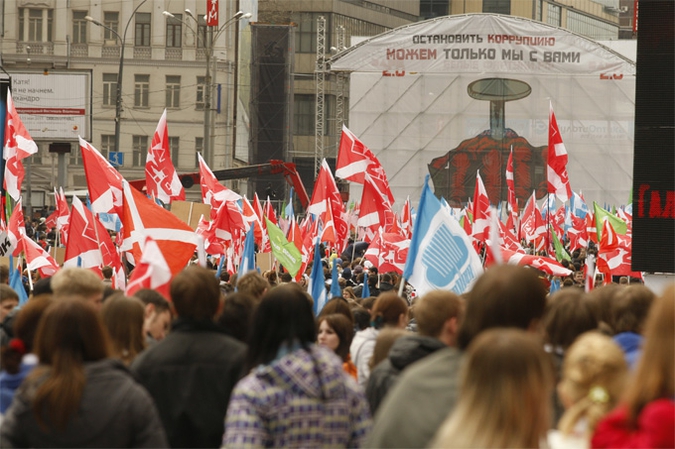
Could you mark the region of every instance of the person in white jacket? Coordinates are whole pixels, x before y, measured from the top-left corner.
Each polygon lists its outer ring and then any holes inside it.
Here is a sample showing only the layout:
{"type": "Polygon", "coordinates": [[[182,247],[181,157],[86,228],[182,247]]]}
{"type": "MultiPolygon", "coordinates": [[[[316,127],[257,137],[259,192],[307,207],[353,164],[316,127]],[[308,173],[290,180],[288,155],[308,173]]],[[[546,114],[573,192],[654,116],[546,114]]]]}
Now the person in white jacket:
{"type": "Polygon", "coordinates": [[[358,378],[358,382],[365,390],[370,372],[369,362],[372,357],[378,333],[384,326],[396,327],[404,329],[407,325],[408,321],[408,307],[405,300],[393,292],[387,292],[378,297],[373,306],[371,317],[371,327],[363,330],[356,333],[350,347],[350,356],[357,369],[358,378]]]}

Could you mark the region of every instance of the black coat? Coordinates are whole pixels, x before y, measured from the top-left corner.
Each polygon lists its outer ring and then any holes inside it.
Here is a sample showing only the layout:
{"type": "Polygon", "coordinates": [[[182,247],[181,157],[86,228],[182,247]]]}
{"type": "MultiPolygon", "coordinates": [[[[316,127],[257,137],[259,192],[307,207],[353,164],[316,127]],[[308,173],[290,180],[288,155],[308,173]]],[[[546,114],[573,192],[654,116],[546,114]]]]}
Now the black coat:
{"type": "Polygon", "coordinates": [[[167,439],[155,406],[151,398],[142,386],[135,382],[128,370],[118,360],[106,359],[103,360],[84,364],[86,381],[79,408],[76,413],[69,421],[64,431],[55,431],[48,428],[43,428],[38,424],[33,411],[33,398],[42,380],[25,381],[17,392],[0,428],[0,447],[120,447],[166,447],[167,439]]]}
{"type": "Polygon", "coordinates": [[[224,420],[232,389],[242,376],[246,345],[224,334],[213,322],[196,322],[180,319],[174,323],[172,330],[167,337],[142,353],[131,366],[132,371],[146,388],[155,401],[171,447],[220,447],[224,428],[224,420]]]}

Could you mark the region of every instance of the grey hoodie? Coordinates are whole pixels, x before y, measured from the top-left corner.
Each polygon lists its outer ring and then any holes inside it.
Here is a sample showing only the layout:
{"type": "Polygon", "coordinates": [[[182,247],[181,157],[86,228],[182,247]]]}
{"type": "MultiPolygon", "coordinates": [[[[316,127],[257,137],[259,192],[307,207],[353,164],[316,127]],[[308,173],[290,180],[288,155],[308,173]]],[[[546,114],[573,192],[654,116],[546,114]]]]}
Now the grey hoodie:
{"type": "Polygon", "coordinates": [[[85,363],[86,382],[79,408],[74,416],[69,421],[64,431],[42,428],[37,422],[32,408],[33,398],[42,380],[27,381],[20,387],[0,427],[0,447],[113,447],[117,448],[130,447],[168,447],[166,436],[153,401],[145,389],[134,381],[130,373],[121,362],[109,358],[97,362],[85,363]]]}

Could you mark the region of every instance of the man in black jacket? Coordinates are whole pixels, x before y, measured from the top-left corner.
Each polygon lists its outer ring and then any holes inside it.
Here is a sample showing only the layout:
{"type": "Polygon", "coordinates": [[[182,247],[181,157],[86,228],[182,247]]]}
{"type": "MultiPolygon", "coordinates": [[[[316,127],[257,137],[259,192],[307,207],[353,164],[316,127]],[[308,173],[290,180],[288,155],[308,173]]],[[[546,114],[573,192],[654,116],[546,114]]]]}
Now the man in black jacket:
{"type": "Polygon", "coordinates": [[[371,372],[366,389],[366,394],[373,416],[386,395],[398,379],[399,375],[404,368],[442,348],[455,345],[455,339],[463,313],[464,301],[451,291],[433,291],[418,299],[412,309],[419,333],[404,336],[395,341],[389,352],[388,357],[375,367],[371,372]]]}
{"type": "Polygon", "coordinates": [[[232,390],[242,374],[246,345],[224,334],[213,321],[220,304],[220,292],[219,283],[212,271],[193,265],[180,272],[171,283],[170,293],[178,318],[174,323],[171,332],[166,338],[144,352],[132,364],[131,369],[153,398],[156,404],[170,444],[174,448],[203,447],[220,448],[223,433],[224,419],[232,390]]]}

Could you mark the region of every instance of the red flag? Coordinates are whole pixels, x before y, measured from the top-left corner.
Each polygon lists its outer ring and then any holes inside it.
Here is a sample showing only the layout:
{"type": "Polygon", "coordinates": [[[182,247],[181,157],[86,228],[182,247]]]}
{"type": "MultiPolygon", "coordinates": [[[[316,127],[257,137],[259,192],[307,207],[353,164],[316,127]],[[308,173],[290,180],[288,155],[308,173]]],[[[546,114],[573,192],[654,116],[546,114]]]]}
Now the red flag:
{"type": "Polygon", "coordinates": [[[577,249],[584,248],[588,247],[589,240],[589,236],[586,225],[586,220],[578,217],[574,215],[571,215],[572,226],[568,228],[567,232],[570,243],[570,250],[573,251],[577,249]]]}
{"type": "Polygon", "coordinates": [[[602,236],[599,244],[597,264],[598,271],[602,272],[605,276],[605,283],[611,283],[611,276],[628,276],[642,278],[641,273],[632,271],[631,267],[632,239],[630,236],[620,235],[616,233],[608,219],[603,222],[602,236]]]}
{"type": "Polygon", "coordinates": [[[84,168],[91,204],[92,210],[97,213],[116,213],[121,216],[122,206],[122,185],[123,177],[100,153],[97,149],[80,137],[79,140],[84,168]]]}
{"type": "Polygon", "coordinates": [[[26,129],[17,112],[10,91],[7,91],[7,107],[5,123],[5,137],[3,153],[3,157],[6,161],[4,179],[4,187],[8,194],[17,202],[21,195],[21,187],[25,173],[23,166],[22,160],[38,152],[38,148],[26,129]]]}
{"type": "Polygon", "coordinates": [[[22,208],[22,201],[20,197],[18,201],[15,205],[9,220],[7,230],[11,246],[13,248],[12,256],[17,257],[23,250],[23,238],[26,232],[25,227],[25,223],[22,208]]]}
{"type": "Polygon", "coordinates": [[[413,225],[412,220],[412,212],[409,197],[407,197],[402,209],[401,216],[401,223],[404,237],[410,239],[412,235],[412,229],[413,225]]]}
{"type": "Polygon", "coordinates": [[[517,198],[515,194],[514,167],[513,169],[513,147],[511,149],[507,163],[506,174],[506,181],[508,193],[508,207],[510,212],[510,216],[514,224],[517,223],[517,219],[519,212],[517,201],[517,198]]]}
{"type": "Polygon", "coordinates": [[[327,203],[331,209],[331,212],[335,229],[338,248],[341,251],[341,246],[348,236],[348,228],[346,220],[346,215],[341,196],[326,160],[324,159],[315,183],[311,200],[307,212],[320,216],[325,212],[327,203]]]}
{"type": "Polygon", "coordinates": [[[370,244],[364,256],[370,262],[382,273],[391,272],[396,272],[402,275],[410,245],[410,239],[405,238],[399,234],[391,233],[385,233],[380,230],[376,237],[370,244]]]}
{"type": "Polygon", "coordinates": [[[512,230],[508,225],[504,225],[501,221],[498,221],[502,248],[512,251],[519,252],[525,252],[514,234],[512,230]]]}
{"type": "Polygon", "coordinates": [[[94,269],[99,275],[103,262],[102,255],[97,236],[97,230],[95,226],[94,216],[90,210],[84,206],[77,196],[73,196],[68,239],[63,265],[67,267],[77,266],[94,269]]]}
{"type": "Polygon", "coordinates": [[[541,247],[545,240],[547,230],[540,211],[537,206],[534,191],[525,207],[521,221],[521,236],[526,239],[527,242],[535,242],[537,248],[541,247]]]}
{"type": "Polygon", "coordinates": [[[162,201],[165,204],[169,204],[174,200],[185,200],[185,192],[172,162],[170,153],[167,123],[167,111],[165,109],[160,119],[152,140],[151,146],[147,154],[145,170],[147,194],[162,201]]]}
{"type": "Polygon", "coordinates": [[[67,238],[69,230],[70,214],[68,203],[62,188],[60,188],[59,192],[55,192],[56,210],[58,214],[56,221],[56,225],[57,229],[60,233],[61,237],[61,241],[64,246],[67,244],[67,238]]]}
{"type": "Polygon", "coordinates": [[[489,213],[490,205],[489,198],[479,172],[477,172],[476,179],[473,210],[473,224],[472,237],[480,241],[486,241],[489,237],[489,213]]]}
{"type": "MultiPolygon", "coordinates": [[[[329,242],[335,245],[337,241],[336,232],[334,224],[334,220],[331,209],[328,204],[320,218],[323,224],[323,228],[320,239],[321,242],[329,242]]],[[[328,202],[328,200],[325,201],[328,202]]]]}
{"type": "Polygon", "coordinates": [[[555,115],[552,106],[550,103],[548,148],[547,169],[548,193],[553,193],[563,202],[567,201],[572,195],[571,189],[566,166],[568,161],[568,155],[560,133],[555,115]]]}
{"type": "Polygon", "coordinates": [[[347,180],[363,184],[366,173],[369,174],[373,182],[383,194],[387,195],[390,204],[394,204],[394,198],[391,192],[386,175],[379,161],[371,151],[349,130],[343,125],[338,154],[335,176],[347,180]]]}
{"type": "Polygon", "coordinates": [[[572,271],[563,266],[555,260],[550,257],[529,255],[518,252],[510,251],[503,248],[502,253],[506,262],[513,265],[530,266],[550,275],[557,276],[566,277],[572,274],[572,271]]]}
{"type": "Polygon", "coordinates": [[[112,283],[112,287],[116,289],[124,289],[126,284],[126,278],[123,266],[117,248],[113,243],[108,231],[97,217],[94,217],[94,221],[96,228],[96,236],[99,243],[103,265],[110,266],[113,270],[112,283]]]}
{"type": "Polygon", "coordinates": [[[133,188],[125,180],[123,184],[124,202],[124,212],[122,216],[123,232],[123,243],[121,249],[131,253],[136,263],[140,263],[142,253],[141,246],[144,242],[145,237],[149,236],[153,238],[167,261],[172,274],[176,274],[183,269],[194,253],[196,246],[196,235],[190,227],[171,213],[153,202],[140,192],[133,188]]]}
{"type": "Polygon", "coordinates": [[[201,190],[203,203],[211,205],[211,210],[210,215],[211,219],[215,219],[218,209],[223,202],[228,201],[238,201],[241,197],[241,196],[219,183],[219,182],[200,154],[198,154],[201,190]]]}
{"type": "Polygon", "coordinates": [[[372,182],[370,176],[366,174],[363,189],[360,205],[359,217],[357,221],[357,226],[365,227],[369,229],[373,236],[380,226],[387,226],[395,216],[386,197],[378,188],[376,184],[372,182]]]}
{"type": "Polygon", "coordinates": [[[127,296],[131,296],[140,289],[146,288],[154,290],[158,292],[168,300],[170,300],[169,290],[172,273],[164,256],[157,243],[151,237],[147,236],[145,240],[141,257],[139,262],[131,274],[125,293],[127,296]]]}
{"type": "Polygon", "coordinates": [[[203,235],[205,243],[205,249],[207,253],[214,255],[221,255],[225,253],[225,249],[233,244],[234,241],[238,241],[245,233],[247,227],[241,212],[237,207],[236,203],[232,201],[227,201],[220,206],[217,212],[216,218],[210,222],[200,223],[201,230],[197,233],[203,235]]]}
{"type": "MultiPolygon", "coordinates": [[[[256,244],[260,247],[262,247],[263,234],[262,233],[262,224],[259,217],[255,211],[254,207],[250,203],[246,197],[244,196],[242,201],[243,217],[246,224],[246,232],[254,222],[256,225],[254,229],[254,240],[256,244]]],[[[257,199],[256,195],[253,200],[257,199]]]]}
{"type": "Polygon", "coordinates": [[[264,211],[264,216],[272,222],[273,224],[278,225],[278,221],[275,210],[271,203],[269,196],[268,196],[265,204],[264,211]]]}
{"type": "Polygon", "coordinates": [[[59,269],[59,267],[55,260],[38,244],[34,241],[26,236],[22,236],[22,244],[26,259],[27,266],[30,271],[34,271],[37,270],[43,278],[50,277],[56,273],[59,269]]]}

